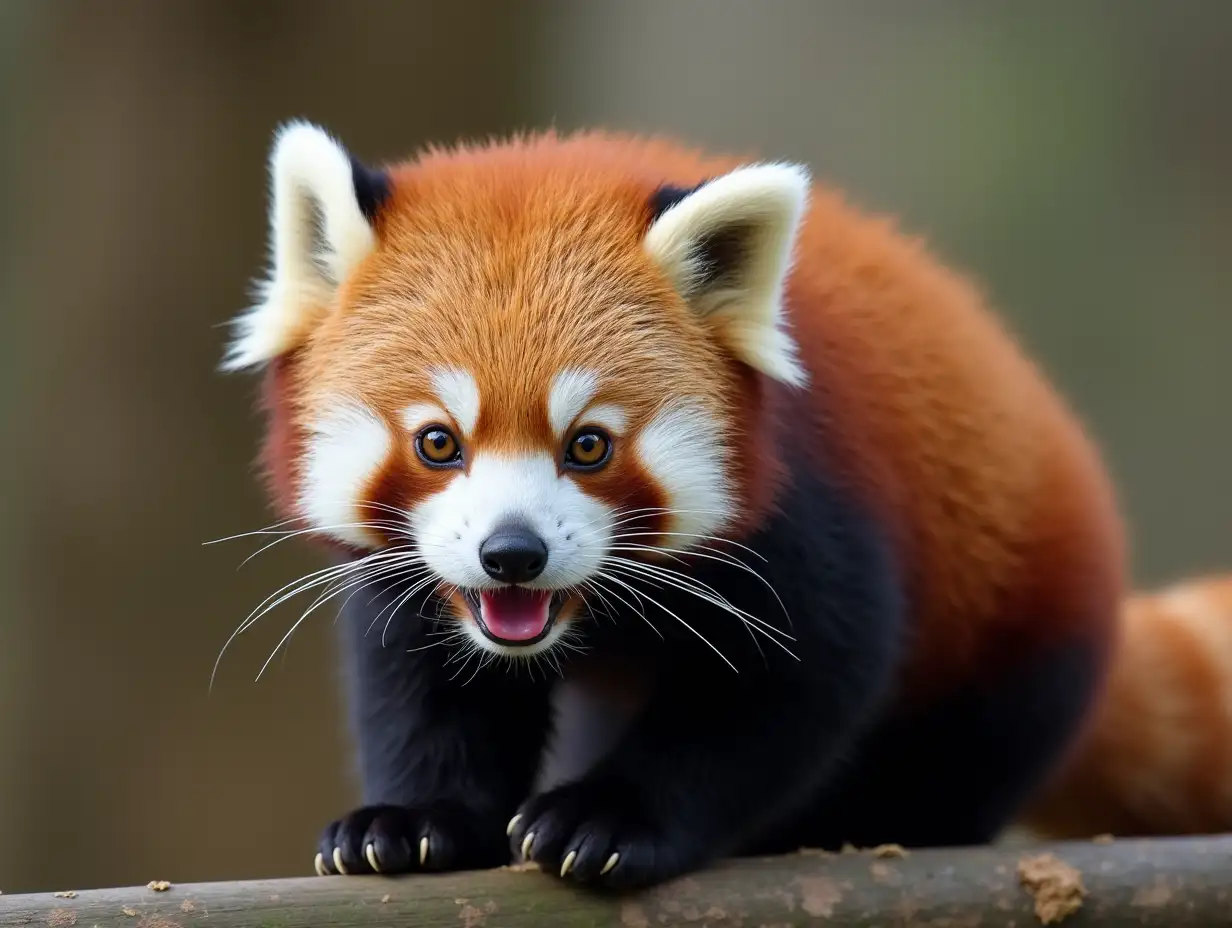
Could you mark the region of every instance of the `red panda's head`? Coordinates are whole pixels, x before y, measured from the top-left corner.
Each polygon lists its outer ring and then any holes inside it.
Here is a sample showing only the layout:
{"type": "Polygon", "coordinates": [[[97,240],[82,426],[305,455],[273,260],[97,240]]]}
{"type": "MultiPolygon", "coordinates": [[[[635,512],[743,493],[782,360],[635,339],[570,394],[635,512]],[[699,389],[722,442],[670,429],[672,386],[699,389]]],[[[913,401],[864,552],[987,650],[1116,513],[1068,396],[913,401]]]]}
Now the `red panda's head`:
{"type": "Polygon", "coordinates": [[[683,550],[747,526],[775,463],[757,428],[760,399],[771,380],[797,386],[806,379],[782,313],[782,290],[808,195],[808,175],[796,165],[737,163],[724,169],[677,154],[675,167],[657,164],[654,148],[597,137],[537,138],[466,151],[429,153],[412,163],[378,171],[360,165],[328,133],[296,122],[280,130],[272,153],[271,270],[256,304],[237,320],[225,368],[271,367],[273,420],[266,451],[281,507],[309,529],[357,552],[410,551],[475,643],[489,650],[526,656],[552,647],[588,596],[621,589],[649,549],[683,550]]]}

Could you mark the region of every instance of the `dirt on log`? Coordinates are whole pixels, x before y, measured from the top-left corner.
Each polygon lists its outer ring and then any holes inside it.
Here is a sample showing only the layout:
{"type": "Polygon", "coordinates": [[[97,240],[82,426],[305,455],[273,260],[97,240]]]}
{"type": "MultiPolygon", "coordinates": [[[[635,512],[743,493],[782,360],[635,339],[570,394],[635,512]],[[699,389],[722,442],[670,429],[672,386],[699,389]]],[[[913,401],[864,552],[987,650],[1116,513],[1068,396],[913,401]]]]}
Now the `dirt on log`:
{"type": "Polygon", "coordinates": [[[410,925],[428,928],[617,928],[847,926],[886,928],[1023,928],[1044,923],[1071,926],[1226,926],[1232,923],[1232,836],[1057,844],[1020,848],[1000,847],[902,852],[893,847],[841,854],[807,851],[778,857],[731,860],[652,890],[620,897],[584,891],[534,870],[511,868],[477,872],[403,877],[317,877],[243,882],[155,885],[128,888],[0,895],[0,926],[55,926],[59,928],[178,928],[182,926],[320,928],[410,925]]]}

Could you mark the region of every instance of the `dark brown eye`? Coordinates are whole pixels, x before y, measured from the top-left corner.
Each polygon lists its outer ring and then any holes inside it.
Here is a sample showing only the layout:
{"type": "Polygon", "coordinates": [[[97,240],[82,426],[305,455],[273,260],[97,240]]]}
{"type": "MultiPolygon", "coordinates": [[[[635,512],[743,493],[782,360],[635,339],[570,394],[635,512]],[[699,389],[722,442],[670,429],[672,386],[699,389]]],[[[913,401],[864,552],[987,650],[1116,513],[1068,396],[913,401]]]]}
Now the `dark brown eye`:
{"type": "Polygon", "coordinates": [[[438,467],[454,465],[461,462],[461,455],[459,443],[450,431],[440,426],[431,426],[420,432],[416,440],[416,449],[421,458],[430,465],[438,467]]]}
{"type": "Polygon", "coordinates": [[[611,443],[608,437],[601,431],[587,428],[577,433],[570,442],[565,455],[565,464],[575,469],[586,470],[596,469],[606,463],[610,455],[611,443]]]}

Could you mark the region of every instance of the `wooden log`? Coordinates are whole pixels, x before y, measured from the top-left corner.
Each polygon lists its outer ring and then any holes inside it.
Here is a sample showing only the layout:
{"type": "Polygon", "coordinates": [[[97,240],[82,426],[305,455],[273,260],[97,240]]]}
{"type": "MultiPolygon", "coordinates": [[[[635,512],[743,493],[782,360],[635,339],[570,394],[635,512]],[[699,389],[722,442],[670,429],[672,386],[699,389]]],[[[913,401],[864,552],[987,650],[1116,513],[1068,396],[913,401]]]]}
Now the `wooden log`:
{"type": "Polygon", "coordinates": [[[54,928],[242,928],[363,928],[395,925],[462,928],[673,928],[679,926],[760,928],[813,925],[882,928],[1063,925],[1070,926],[1226,926],[1232,923],[1232,836],[1060,844],[1022,848],[1000,847],[915,851],[902,856],[893,848],[838,855],[807,851],[779,857],[731,860],[652,890],[620,898],[581,890],[532,869],[508,868],[478,872],[402,877],[335,877],[173,885],[161,891],[146,887],[0,896],[0,926],[50,926],[54,928]]]}

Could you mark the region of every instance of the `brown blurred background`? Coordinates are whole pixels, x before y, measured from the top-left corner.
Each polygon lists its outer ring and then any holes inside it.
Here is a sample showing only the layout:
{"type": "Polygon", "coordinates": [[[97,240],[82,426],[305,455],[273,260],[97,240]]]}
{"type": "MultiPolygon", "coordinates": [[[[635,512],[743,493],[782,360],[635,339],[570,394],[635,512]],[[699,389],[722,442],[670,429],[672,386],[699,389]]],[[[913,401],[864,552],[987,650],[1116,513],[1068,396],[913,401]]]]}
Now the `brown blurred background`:
{"type": "Polygon", "coordinates": [[[342,2],[328,0],[0,0],[0,129],[6,159],[0,245],[5,413],[0,576],[0,887],[4,892],[309,873],[317,829],[352,802],[330,647],[330,616],[318,611],[258,684],[252,677],[297,611],[280,609],[229,651],[211,694],[208,674],[228,633],[264,595],[314,564],[305,551],[286,545],[235,571],[254,543],[203,547],[202,542],[270,522],[249,467],[257,435],[250,380],[216,375],[226,320],[241,308],[265,254],[265,157],[274,125],[293,115],[324,122],[366,159],[396,158],[424,142],[556,124],[666,131],[699,143],[803,160],[869,208],[897,213],[944,256],[975,274],[1077,405],[1106,449],[1135,534],[1134,569],[1143,583],[1232,563],[1232,433],[1227,414],[1232,372],[1232,2],[1101,0],[1024,3],[786,0],[342,2]]]}

